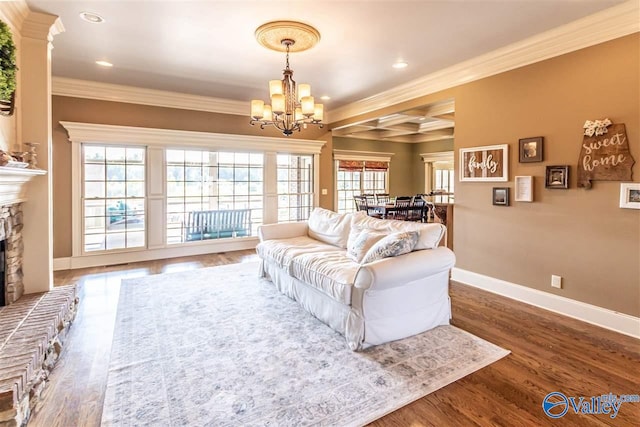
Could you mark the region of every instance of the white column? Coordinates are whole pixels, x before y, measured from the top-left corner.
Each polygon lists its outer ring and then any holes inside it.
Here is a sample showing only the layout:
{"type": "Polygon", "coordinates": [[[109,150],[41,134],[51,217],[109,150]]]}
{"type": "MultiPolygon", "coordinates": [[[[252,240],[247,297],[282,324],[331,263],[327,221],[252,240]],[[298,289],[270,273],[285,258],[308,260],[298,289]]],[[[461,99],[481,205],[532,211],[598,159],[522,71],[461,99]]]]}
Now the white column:
{"type": "Polygon", "coordinates": [[[38,167],[47,171],[45,175],[36,177],[29,183],[28,198],[23,207],[25,228],[23,232],[24,254],[23,267],[25,293],[31,293],[47,291],[53,287],[52,170],[51,77],[51,53],[53,36],[65,30],[57,16],[39,13],[30,12],[23,24],[21,35],[21,83],[18,94],[21,98],[21,108],[20,115],[23,142],[36,142],[40,144],[37,150],[38,158],[38,167]]]}
{"type": "Polygon", "coordinates": [[[263,188],[265,200],[264,201],[263,224],[278,223],[278,201],[277,178],[277,153],[273,152],[264,152],[264,177],[263,188]]]}

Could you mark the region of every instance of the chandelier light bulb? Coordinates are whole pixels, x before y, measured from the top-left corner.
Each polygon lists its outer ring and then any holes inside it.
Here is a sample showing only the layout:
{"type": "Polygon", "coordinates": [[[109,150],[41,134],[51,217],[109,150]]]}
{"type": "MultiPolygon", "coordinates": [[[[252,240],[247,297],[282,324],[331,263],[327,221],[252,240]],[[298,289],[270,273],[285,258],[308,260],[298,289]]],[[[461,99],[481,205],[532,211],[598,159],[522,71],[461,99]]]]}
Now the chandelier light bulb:
{"type": "Polygon", "coordinates": [[[302,102],[302,99],[305,97],[311,96],[311,88],[309,84],[299,84],[298,87],[298,102],[302,102]]]}
{"type": "Polygon", "coordinates": [[[272,109],[271,105],[267,105],[264,105],[264,114],[262,118],[265,121],[272,121],[273,119],[272,109]]]}
{"type": "Polygon", "coordinates": [[[314,121],[322,121],[323,119],[323,104],[315,104],[314,107],[314,112],[313,117],[314,121]]]}
{"type": "Polygon", "coordinates": [[[282,114],[286,111],[285,104],[285,96],[282,94],[274,94],[271,98],[272,112],[276,114],[277,115],[282,114]]]}
{"type": "Polygon", "coordinates": [[[271,80],[270,82],[269,80],[269,85],[270,97],[274,97],[272,96],[278,94],[283,94],[283,88],[282,81],[280,80],[271,80]]]}
{"type": "Polygon", "coordinates": [[[263,118],[264,114],[264,102],[261,100],[252,100],[251,103],[251,115],[255,120],[259,120],[263,118]]]}
{"type": "Polygon", "coordinates": [[[302,98],[301,99],[301,104],[302,114],[308,117],[313,115],[315,106],[314,101],[314,97],[310,96],[306,96],[302,98]]]}

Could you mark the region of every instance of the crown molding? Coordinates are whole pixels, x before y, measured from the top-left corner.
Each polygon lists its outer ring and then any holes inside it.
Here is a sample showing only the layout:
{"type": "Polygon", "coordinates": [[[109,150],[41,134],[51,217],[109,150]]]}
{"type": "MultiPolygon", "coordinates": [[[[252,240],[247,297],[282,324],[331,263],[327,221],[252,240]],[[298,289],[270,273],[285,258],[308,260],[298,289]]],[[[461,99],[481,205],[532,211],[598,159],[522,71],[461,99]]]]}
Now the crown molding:
{"type": "Polygon", "coordinates": [[[59,123],[67,130],[70,142],[77,143],[97,142],[102,143],[124,143],[154,146],[208,148],[230,148],[253,151],[278,152],[293,152],[303,154],[320,154],[322,148],[326,143],[322,141],[287,138],[268,137],[176,130],[84,123],[60,121],[59,123]]]}
{"type": "Polygon", "coordinates": [[[249,104],[245,102],[232,100],[151,89],[67,78],[53,76],[52,81],[52,95],[137,104],[218,113],[249,116],[249,104]]]}
{"type": "Polygon", "coordinates": [[[440,161],[453,161],[454,157],[454,151],[446,151],[442,152],[437,152],[423,153],[419,154],[424,162],[428,163],[440,161]]]}
{"type": "Polygon", "coordinates": [[[23,22],[21,34],[24,37],[40,40],[44,40],[51,41],[54,36],[64,31],[64,27],[59,17],[53,15],[31,11],[23,22]]]}
{"type": "Polygon", "coordinates": [[[18,1],[0,2],[0,18],[10,26],[14,32],[20,33],[23,23],[30,11],[25,0],[20,0],[18,1]]]}
{"type": "Polygon", "coordinates": [[[391,106],[403,102],[524,66],[558,56],[640,31],[640,2],[635,0],[628,1],[597,13],[474,58],[355,102],[331,111],[331,119],[336,122],[391,106]]]}

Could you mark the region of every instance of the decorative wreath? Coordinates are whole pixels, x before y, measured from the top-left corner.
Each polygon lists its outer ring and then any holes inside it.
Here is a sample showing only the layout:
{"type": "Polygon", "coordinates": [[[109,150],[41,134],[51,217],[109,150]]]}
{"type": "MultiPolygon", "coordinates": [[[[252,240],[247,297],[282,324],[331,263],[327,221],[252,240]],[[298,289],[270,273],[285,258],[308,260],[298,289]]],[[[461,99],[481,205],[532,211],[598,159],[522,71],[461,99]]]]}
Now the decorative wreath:
{"type": "Polygon", "coordinates": [[[0,22],[0,100],[10,100],[15,92],[16,86],[16,73],[17,69],[16,62],[15,46],[13,40],[11,31],[7,24],[1,21],[0,22]]]}

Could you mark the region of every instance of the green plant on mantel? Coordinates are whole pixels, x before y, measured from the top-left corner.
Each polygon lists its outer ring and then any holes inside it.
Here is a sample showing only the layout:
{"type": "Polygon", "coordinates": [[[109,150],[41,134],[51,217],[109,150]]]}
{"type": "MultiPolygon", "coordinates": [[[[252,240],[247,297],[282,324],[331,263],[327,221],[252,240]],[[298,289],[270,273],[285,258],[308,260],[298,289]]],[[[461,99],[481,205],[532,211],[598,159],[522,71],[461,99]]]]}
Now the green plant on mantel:
{"type": "MultiPolygon", "coordinates": [[[[0,100],[13,104],[13,99],[16,88],[16,73],[17,69],[16,62],[16,51],[12,36],[11,30],[5,22],[0,21],[0,100]]],[[[11,114],[13,111],[13,105],[11,105],[11,114]]]]}

